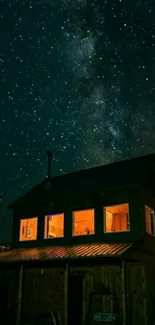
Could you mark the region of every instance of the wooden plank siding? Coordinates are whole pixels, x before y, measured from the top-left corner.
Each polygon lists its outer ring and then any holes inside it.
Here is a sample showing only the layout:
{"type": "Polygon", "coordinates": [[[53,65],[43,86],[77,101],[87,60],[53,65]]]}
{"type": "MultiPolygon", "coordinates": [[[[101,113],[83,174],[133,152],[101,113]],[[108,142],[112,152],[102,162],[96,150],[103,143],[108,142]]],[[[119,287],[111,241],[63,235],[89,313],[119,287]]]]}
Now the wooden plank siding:
{"type": "MultiPolygon", "coordinates": [[[[155,290],[155,284],[152,280],[154,276],[151,259],[149,263],[148,258],[144,266],[139,263],[126,263],[126,273],[124,278],[122,264],[111,265],[73,266],[62,267],[44,268],[45,269],[29,267],[24,268],[23,294],[22,301],[22,320],[21,324],[32,324],[39,314],[58,310],[60,314],[62,325],[67,325],[68,309],[68,279],[69,275],[83,276],[83,296],[82,300],[83,306],[83,316],[82,314],[83,325],[85,325],[87,319],[90,293],[96,291],[102,282],[117,298],[118,302],[118,307],[117,312],[120,320],[119,325],[144,325],[153,324],[154,319],[153,310],[154,312],[155,290]]],[[[10,292],[9,293],[9,308],[14,305],[15,306],[18,296],[18,291],[19,269],[14,270],[10,270],[9,283],[10,292]]],[[[112,301],[107,297],[99,296],[95,298],[92,308],[92,313],[97,312],[113,312],[113,306],[112,301]]],[[[14,308],[14,312],[18,310],[14,308]]]]}
{"type": "Polygon", "coordinates": [[[146,291],[146,286],[145,271],[144,266],[140,264],[128,263],[126,269],[126,273],[127,295],[127,324],[138,325],[136,324],[145,325],[147,324],[147,312],[146,291]]]}
{"type": "Polygon", "coordinates": [[[13,325],[17,324],[16,323],[17,310],[18,302],[18,279],[19,273],[17,269],[16,268],[12,268],[8,269],[4,268],[0,269],[0,293],[1,297],[0,316],[0,324],[7,324],[11,323],[13,325]]]}
{"type": "MultiPolygon", "coordinates": [[[[125,280],[122,276],[122,265],[111,266],[100,266],[89,268],[91,267],[84,268],[80,267],[76,268],[71,268],[71,272],[82,274],[84,275],[83,287],[83,324],[85,324],[86,319],[88,310],[89,296],[91,292],[95,291],[98,284],[103,283],[116,297],[118,301],[118,307],[117,312],[120,320],[120,324],[124,325],[128,324],[137,325],[138,323],[141,325],[147,325],[147,312],[146,291],[145,270],[143,265],[139,264],[128,263],[126,266],[126,273],[125,280]],[[127,295],[125,298],[125,291],[126,290],[127,295]],[[126,280],[126,289],[124,286],[126,280]],[[126,307],[127,309],[127,315],[126,312],[126,307]]],[[[97,311],[108,312],[113,312],[113,306],[112,301],[107,296],[103,297],[98,296],[95,300],[95,304],[93,304],[93,308],[92,313],[97,311]]]]}
{"type": "MultiPolygon", "coordinates": [[[[37,269],[25,269],[23,293],[22,323],[33,323],[39,313],[59,310],[62,324],[66,325],[67,323],[66,316],[67,318],[67,294],[66,285],[67,283],[65,279],[66,275],[65,269],[61,268],[46,268],[43,270],[44,274],[42,275],[41,269],[37,269]]],[[[120,315],[120,319],[123,319],[122,312],[123,302],[122,297],[121,268],[120,266],[97,266],[95,267],[72,267],[70,270],[70,274],[83,275],[83,324],[85,324],[88,311],[89,299],[90,293],[94,291],[98,286],[98,284],[102,283],[114,293],[118,299],[119,303],[119,310],[117,311],[120,315]]],[[[100,296],[96,297],[92,312],[100,311],[105,312],[112,312],[113,307],[111,301],[106,297],[100,296]]]]}
{"type": "Polygon", "coordinates": [[[35,268],[31,268],[29,269],[25,269],[24,275],[23,298],[22,319],[22,323],[29,324],[33,323],[34,321],[40,313],[45,313],[53,311],[53,312],[58,310],[60,314],[61,319],[64,320],[64,269],[60,268],[47,268],[43,269],[35,268]]]}
{"type": "Polygon", "coordinates": [[[146,294],[147,306],[148,324],[154,324],[155,322],[155,260],[154,256],[148,256],[146,254],[144,260],[145,264],[145,268],[146,286],[146,294]]]}

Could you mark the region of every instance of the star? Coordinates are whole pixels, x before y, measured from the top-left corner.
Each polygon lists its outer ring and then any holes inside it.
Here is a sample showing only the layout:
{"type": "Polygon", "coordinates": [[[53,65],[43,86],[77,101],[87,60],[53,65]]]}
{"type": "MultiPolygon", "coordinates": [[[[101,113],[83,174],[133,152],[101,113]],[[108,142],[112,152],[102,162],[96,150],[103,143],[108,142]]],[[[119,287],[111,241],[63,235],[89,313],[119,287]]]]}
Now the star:
{"type": "Polygon", "coordinates": [[[0,83],[1,91],[0,130],[1,134],[0,141],[1,154],[0,175],[0,184],[1,230],[0,237],[10,238],[11,234],[10,220],[8,216],[7,205],[44,179],[47,174],[47,150],[51,150],[53,154],[52,175],[59,175],[86,168],[149,153],[155,151],[154,137],[155,123],[154,115],[155,97],[155,58],[154,54],[155,42],[155,25],[154,21],[155,5],[153,1],[113,1],[109,2],[104,0],[35,0],[7,1],[1,1],[0,28],[3,32],[0,55],[0,83]]]}

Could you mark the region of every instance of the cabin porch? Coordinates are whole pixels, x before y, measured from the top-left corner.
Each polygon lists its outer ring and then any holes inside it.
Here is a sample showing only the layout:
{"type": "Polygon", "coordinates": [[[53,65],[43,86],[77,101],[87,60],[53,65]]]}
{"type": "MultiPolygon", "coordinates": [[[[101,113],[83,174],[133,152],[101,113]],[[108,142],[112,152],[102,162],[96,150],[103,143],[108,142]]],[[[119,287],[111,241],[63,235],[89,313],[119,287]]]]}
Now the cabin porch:
{"type": "MultiPolygon", "coordinates": [[[[62,325],[83,325],[88,324],[88,319],[91,320],[96,314],[100,313],[117,314],[117,324],[127,325],[148,325],[146,293],[146,284],[145,273],[143,264],[135,260],[127,259],[120,256],[119,251],[118,254],[106,256],[99,258],[81,258],[55,261],[51,260],[46,261],[34,260],[20,262],[13,264],[11,270],[9,262],[8,278],[9,276],[9,290],[8,311],[14,311],[8,313],[10,317],[8,324],[13,324],[18,325],[35,324],[37,318],[40,314],[59,311],[61,322],[62,325]],[[103,296],[105,288],[109,290],[117,303],[115,307],[110,295],[103,296]],[[90,294],[95,292],[97,295],[93,298],[93,302],[90,309],[89,301],[90,299],[90,294]]],[[[3,263],[3,273],[6,266],[3,263]]]]}

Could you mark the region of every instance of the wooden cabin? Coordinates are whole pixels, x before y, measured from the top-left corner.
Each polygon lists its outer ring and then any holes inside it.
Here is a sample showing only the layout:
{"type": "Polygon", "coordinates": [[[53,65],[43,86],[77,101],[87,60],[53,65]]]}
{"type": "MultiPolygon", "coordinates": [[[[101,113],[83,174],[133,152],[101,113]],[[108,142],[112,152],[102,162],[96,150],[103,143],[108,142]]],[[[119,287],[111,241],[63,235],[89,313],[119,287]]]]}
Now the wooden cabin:
{"type": "Polygon", "coordinates": [[[0,288],[7,282],[7,316],[11,317],[11,324],[35,324],[37,318],[40,314],[57,313],[60,317],[62,325],[108,324],[137,325],[145,325],[154,324],[155,320],[155,174],[155,154],[149,155],[76,172],[56,177],[51,177],[50,172],[51,157],[49,153],[48,177],[10,205],[9,209],[13,210],[13,232],[11,248],[7,248],[0,252],[0,288]]]}

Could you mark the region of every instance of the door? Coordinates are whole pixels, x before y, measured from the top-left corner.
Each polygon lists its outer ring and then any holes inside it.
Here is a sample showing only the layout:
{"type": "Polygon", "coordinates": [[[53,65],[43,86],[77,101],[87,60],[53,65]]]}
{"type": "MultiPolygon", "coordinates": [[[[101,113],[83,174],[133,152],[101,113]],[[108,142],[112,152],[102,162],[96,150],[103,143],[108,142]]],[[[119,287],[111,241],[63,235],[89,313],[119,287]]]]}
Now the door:
{"type": "Polygon", "coordinates": [[[72,274],[69,278],[68,289],[68,325],[82,325],[83,307],[83,277],[78,275],[73,276],[72,274]]]}

